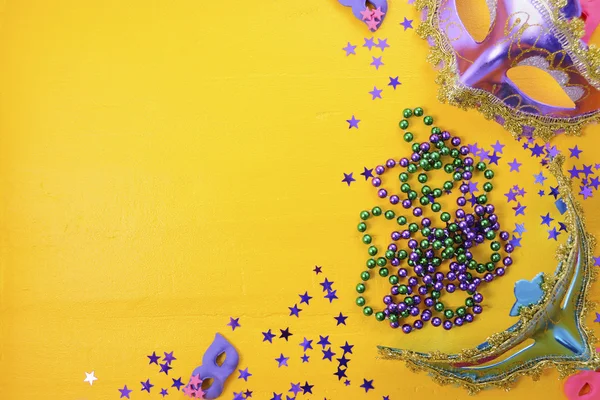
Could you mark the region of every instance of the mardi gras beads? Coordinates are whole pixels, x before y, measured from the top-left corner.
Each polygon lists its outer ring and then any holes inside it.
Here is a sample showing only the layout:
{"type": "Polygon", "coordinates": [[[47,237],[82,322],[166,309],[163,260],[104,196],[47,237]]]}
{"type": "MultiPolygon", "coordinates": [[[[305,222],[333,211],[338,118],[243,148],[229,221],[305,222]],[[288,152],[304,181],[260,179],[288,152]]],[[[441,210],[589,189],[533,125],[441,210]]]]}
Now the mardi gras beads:
{"type": "Polygon", "coordinates": [[[388,200],[392,207],[385,210],[378,206],[362,211],[357,229],[363,234],[362,241],[367,247],[366,270],[362,271],[356,289],[359,294],[356,303],[367,317],[373,315],[379,321],[387,320],[392,328],[402,327],[403,332],[409,333],[415,329],[420,329],[428,322],[437,327],[442,326],[446,330],[472,322],[477,314],[481,314],[483,297],[479,290],[481,286],[503,276],[512,262],[510,255],[515,248],[508,242],[509,232],[502,231],[493,205],[488,203],[487,195],[493,191],[494,172],[483,162],[476,162],[469,154],[469,148],[461,144],[461,139],[433,126],[428,142],[414,143],[414,134],[408,131],[410,117],[421,117],[426,127],[434,124],[432,116],[425,116],[421,107],[404,110],[399,126],[403,131],[403,140],[411,144],[412,154],[398,161],[391,159],[375,168],[376,176],[371,180],[379,198],[388,200]],[[368,221],[382,217],[398,225],[390,235],[391,242],[383,252],[374,243],[374,238],[368,232],[368,221]],[[378,275],[388,280],[391,286],[390,293],[383,297],[382,309],[376,312],[364,297],[368,282],[378,275]],[[381,176],[399,167],[399,193],[392,193],[382,187],[381,176]],[[457,208],[450,212],[443,210],[440,200],[444,194],[449,194],[456,188],[460,193],[456,200],[457,208]],[[482,186],[484,194],[466,200],[465,195],[472,190],[474,174],[482,174],[486,181],[482,186]],[[451,308],[444,303],[443,298],[456,292],[467,294],[462,306],[451,308]],[[447,175],[441,187],[433,187],[431,176],[437,170],[447,175]],[[487,246],[491,251],[487,259],[477,259],[473,252],[478,246],[487,246]],[[414,175],[421,186],[417,188],[409,182],[414,175]],[[398,205],[402,208],[400,215],[392,208],[398,205]],[[432,214],[431,218],[424,215],[428,208],[432,214]],[[440,227],[435,226],[433,219],[440,221],[440,227]],[[447,272],[442,272],[442,266],[448,266],[447,272]]]}

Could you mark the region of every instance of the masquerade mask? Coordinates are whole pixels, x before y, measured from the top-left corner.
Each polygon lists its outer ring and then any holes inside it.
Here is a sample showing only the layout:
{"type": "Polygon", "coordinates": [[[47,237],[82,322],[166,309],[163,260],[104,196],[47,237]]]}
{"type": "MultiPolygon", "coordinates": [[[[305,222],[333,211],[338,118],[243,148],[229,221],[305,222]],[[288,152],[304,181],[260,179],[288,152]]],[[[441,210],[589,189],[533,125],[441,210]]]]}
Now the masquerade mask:
{"type": "Polygon", "coordinates": [[[515,135],[537,136],[547,140],[559,132],[576,133],[585,123],[600,121],[600,51],[588,49],[575,28],[584,24],[580,17],[586,19],[587,41],[599,21],[600,5],[597,0],[582,2],[571,0],[561,9],[551,0],[491,0],[487,2],[492,22],[485,38],[479,43],[472,37],[461,20],[455,0],[418,0],[417,4],[423,11],[423,22],[419,28],[420,35],[429,41],[433,49],[428,59],[441,69],[437,80],[441,85],[440,98],[463,108],[477,108],[488,118],[493,118],[515,135]],[[546,104],[527,95],[508,77],[507,73],[512,67],[527,66],[542,69],[553,77],[573,103],[574,107],[563,107],[546,104]]]}
{"type": "Polygon", "coordinates": [[[221,335],[217,333],[214,340],[205,353],[202,360],[202,365],[193,370],[192,377],[198,377],[202,380],[212,379],[212,384],[204,393],[204,398],[209,399],[214,399],[221,395],[226,380],[235,370],[238,364],[239,358],[238,354],[234,347],[221,335]],[[217,360],[219,356],[224,353],[225,357],[220,366],[217,360]]]}
{"type": "Polygon", "coordinates": [[[387,0],[372,0],[368,2],[364,0],[338,0],[342,5],[347,7],[351,7],[353,13],[356,18],[364,22],[370,30],[375,31],[380,27],[387,12],[388,5],[387,4],[387,0]],[[367,3],[369,3],[373,8],[368,8],[367,3]]]}
{"type": "MultiPolygon", "coordinates": [[[[458,354],[420,353],[380,346],[380,352],[385,358],[405,360],[411,369],[428,371],[436,382],[444,384],[451,383],[461,385],[473,393],[488,387],[501,387],[508,389],[518,376],[529,375],[539,378],[544,368],[555,366],[563,378],[579,369],[597,369],[600,365],[600,360],[594,347],[591,333],[584,325],[588,304],[588,294],[593,276],[592,247],[590,236],[586,232],[579,205],[575,202],[569,186],[569,180],[562,175],[560,158],[550,163],[550,171],[557,177],[561,195],[567,208],[570,236],[565,247],[558,250],[559,264],[554,275],[538,275],[530,281],[517,281],[515,288],[516,303],[510,314],[520,316],[519,321],[505,330],[493,335],[476,348],[465,350],[458,354]]],[[[594,382],[594,394],[599,390],[594,382]]]]}
{"type": "Polygon", "coordinates": [[[565,394],[569,400],[592,400],[600,397],[600,372],[590,371],[583,371],[568,378],[565,383],[564,390],[565,394]]]}

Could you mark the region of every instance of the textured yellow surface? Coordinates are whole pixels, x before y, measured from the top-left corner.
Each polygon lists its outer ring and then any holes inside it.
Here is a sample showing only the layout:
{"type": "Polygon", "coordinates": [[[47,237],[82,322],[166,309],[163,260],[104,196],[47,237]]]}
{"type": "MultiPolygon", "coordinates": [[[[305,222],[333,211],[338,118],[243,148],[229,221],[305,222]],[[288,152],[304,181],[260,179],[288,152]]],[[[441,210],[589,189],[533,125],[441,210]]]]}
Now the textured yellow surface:
{"type": "MultiPolygon", "coordinates": [[[[158,389],[171,385],[170,376],[187,376],[199,363],[215,332],[223,332],[241,353],[240,366],[254,374],[246,384],[235,376],[228,381],[223,399],[248,387],[259,400],[290,389],[290,382],[314,383],[314,398],[340,399],[467,398],[466,391],[434,385],[424,374],[414,374],[398,363],[376,359],[376,344],[451,351],[480,343],[486,336],[512,324],[513,281],[554,269],[554,246],[538,223],[547,210],[559,221],[550,197],[539,198],[532,176],[542,169],[500,126],[471,111],[465,112],[436,102],[435,71],[425,62],[426,44],[397,23],[405,16],[416,19],[416,12],[406,4],[393,4],[378,37],[389,38],[390,47],[383,54],[384,66],[377,71],[369,65],[373,54],[361,46],[367,30],[334,0],[305,2],[239,2],[74,0],[54,1],[0,1],[0,172],[1,186],[0,398],[9,400],[50,399],[117,399],[124,384],[134,389],[131,399],[159,399],[158,389]],[[429,328],[408,337],[364,317],[354,303],[354,287],[366,257],[355,228],[360,210],[377,204],[373,190],[359,175],[363,168],[406,153],[396,125],[403,107],[421,105],[445,127],[486,147],[498,140],[506,144],[492,201],[498,205],[501,219],[511,231],[515,222],[525,222],[526,230],[511,273],[484,291],[486,311],[476,324],[446,333],[429,328]],[[356,346],[348,372],[350,387],[336,381],[334,364],[322,360],[320,349],[313,350],[309,364],[301,364],[299,343],[304,336],[318,340],[318,335],[330,335],[336,353],[346,339],[356,346]],[[517,220],[501,194],[517,183],[526,188],[526,217],[517,220]],[[169,378],[149,367],[145,356],[153,351],[173,351],[178,359],[169,378]],[[290,327],[290,342],[263,343],[261,331],[290,327]],[[324,276],[334,281],[340,299],[329,305],[318,286],[324,276]],[[372,101],[367,91],[387,85],[388,76],[399,76],[402,83],[395,92],[386,86],[381,100],[372,101]],[[313,298],[309,307],[303,304],[299,320],[287,313],[306,289],[313,298]],[[348,41],[359,45],[356,56],[345,57],[341,49],[348,41]],[[510,172],[506,163],[515,157],[524,164],[520,174],[510,172]],[[348,130],[345,120],[353,114],[362,120],[359,130],[348,130]],[[363,378],[374,379],[375,389],[367,394],[358,387],[363,378]],[[340,182],[343,172],[353,172],[357,181],[349,187],[340,182]],[[289,366],[278,369],[274,358],[281,353],[290,357],[289,366]],[[156,385],[150,395],[142,391],[139,382],[148,378],[156,385]],[[242,327],[233,332],[226,326],[230,316],[239,317],[242,327]],[[333,317],[341,311],[349,317],[347,326],[336,326],[333,317]],[[90,386],[82,380],[93,369],[99,380],[90,386]],[[313,275],[313,265],[323,265],[324,275],[313,275]]],[[[512,392],[491,391],[480,394],[479,399],[518,398],[563,399],[561,383],[553,370],[536,382],[524,378],[512,392]]],[[[600,127],[589,127],[582,138],[560,137],[552,142],[565,153],[576,144],[584,151],[577,165],[596,163],[600,127]]],[[[591,231],[598,235],[599,194],[583,202],[591,231]]],[[[369,300],[378,302],[382,292],[370,292],[369,300]]],[[[181,399],[184,395],[170,390],[169,398],[181,399]]]]}

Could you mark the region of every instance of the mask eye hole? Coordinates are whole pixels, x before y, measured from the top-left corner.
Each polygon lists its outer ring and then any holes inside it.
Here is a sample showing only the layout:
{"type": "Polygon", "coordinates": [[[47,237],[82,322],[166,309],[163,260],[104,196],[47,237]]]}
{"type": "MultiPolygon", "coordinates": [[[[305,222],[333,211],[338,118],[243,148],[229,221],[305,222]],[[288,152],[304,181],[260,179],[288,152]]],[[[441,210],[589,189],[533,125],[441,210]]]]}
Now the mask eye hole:
{"type": "Polygon", "coordinates": [[[376,8],[374,4],[371,2],[367,0],[366,2],[365,0],[365,7],[371,9],[369,10],[374,10],[376,8]]]}
{"type": "Polygon", "coordinates": [[[573,109],[577,106],[553,76],[546,71],[537,67],[525,65],[513,67],[507,71],[507,77],[514,84],[526,95],[537,102],[550,106],[571,109],[573,109]]]}
{"type": "Polygon", "coordinates": [[[582,388],[580,390],[578,394],[580,397],[590,393],[591,389],[591,386],[586,382],[582,388]]]}
{"type": "Polygon", "coordinates": [[[487,36],[493,22],[492,14],[496,11],[491,9],[492,5],[488,6],[486,0],[456,0],[457,11],[460,18],[467,31],[476,42],[482,42],[487,36]]]}
{"type": "Polygon", "coordinates": [[[205,392],[211,387],[213,382],[213,378],[208,378],[203,380],[202,379],[202,383],[201,387],[204,392],[205,392]]]}
{"type": "Polygon", "coordinates": [[[217,357],[215,361],[218,366],[222,366],[226,359],[226,354],[225,352],[221,352],[217,357]]]}

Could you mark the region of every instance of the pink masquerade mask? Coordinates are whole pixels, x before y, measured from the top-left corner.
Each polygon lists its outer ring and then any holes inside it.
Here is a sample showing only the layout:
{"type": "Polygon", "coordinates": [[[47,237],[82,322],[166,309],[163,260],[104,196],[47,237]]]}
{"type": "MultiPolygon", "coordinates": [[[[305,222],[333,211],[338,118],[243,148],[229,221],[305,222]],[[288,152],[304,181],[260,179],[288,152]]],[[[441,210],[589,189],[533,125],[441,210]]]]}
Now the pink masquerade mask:
{"type": "Polygon", "coordinates": [[[484,40],[477,42],[468,32],[457,11],[456,0],[417,0],[417,6],[423,10],[423,21],[418,31],[432,46],[431,61],[441,69],[438,81],[441,85],[441,98],[463,108],[477,108],[489,118],[493,118],[515,135],[537,136],[547,140],[559,132],[576,133],[587,123],[600,121],[600,51],[588,49],[587,42],[600,20],[600,0],[570,0],[561,8],[551,0],[487,0],[492,23],[484,40]],[[574,107],[563,107],[542,103],[525,94],[506,74],[510,69],[519,66],[531,66],[544,70],[554,78],[574,104],[574,107]],[[576,31],[576,21],[585,26],[585,35],[582,40],[576,31]]]}

